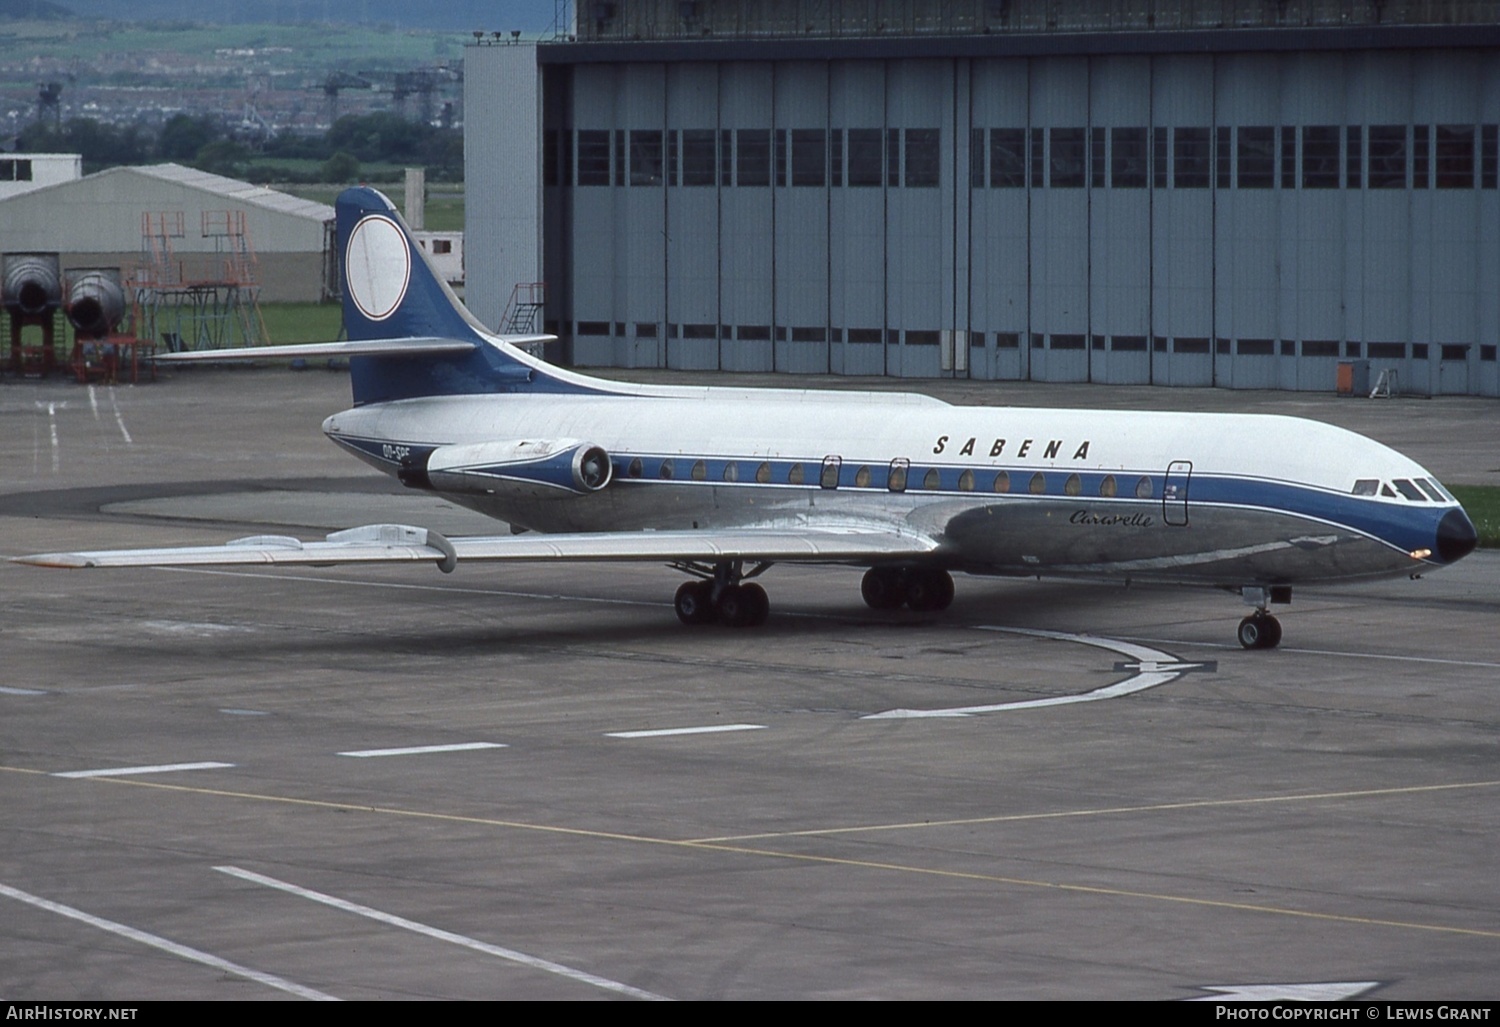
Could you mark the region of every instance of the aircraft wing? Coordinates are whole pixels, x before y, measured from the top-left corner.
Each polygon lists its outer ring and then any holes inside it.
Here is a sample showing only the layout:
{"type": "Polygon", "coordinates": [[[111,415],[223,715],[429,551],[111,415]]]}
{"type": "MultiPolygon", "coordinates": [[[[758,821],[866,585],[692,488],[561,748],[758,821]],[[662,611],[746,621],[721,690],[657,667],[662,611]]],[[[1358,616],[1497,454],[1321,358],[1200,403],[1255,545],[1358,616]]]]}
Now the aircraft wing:
{"type": "Polygon", "coordinates": [[[450,572],[459,561],[700,561],[747,560],[781,562],[866,563],[884,559],[927,556],[939,547],[933,538],[882,527],[810,527],[479,536],[448,539],[424,528],[382,523],[334,533],[321,542],[305,542],[289,536],[253,536],[214,546],[53,553],[15,558],[15,562],[57,568],[262,565],[267,564],[327,565],[354,563],[429,561],[450,572]]]}

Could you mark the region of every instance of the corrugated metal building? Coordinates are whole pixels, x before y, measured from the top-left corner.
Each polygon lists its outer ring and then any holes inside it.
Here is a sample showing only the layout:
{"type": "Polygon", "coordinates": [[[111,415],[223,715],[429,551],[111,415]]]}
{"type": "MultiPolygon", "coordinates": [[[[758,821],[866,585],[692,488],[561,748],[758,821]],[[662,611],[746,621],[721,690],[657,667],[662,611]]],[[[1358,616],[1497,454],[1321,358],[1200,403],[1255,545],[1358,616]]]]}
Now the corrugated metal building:
{"type": "Polygon", "coordinates": [[[256,255],[262,301],[314,301],[336,293],[337,279],[333,262],[333,207],[172,163],[153,166],[119,167],[0,200],[0,252],[60,252],[64,267],[136,267],[143,262],[143,216],[181,213],[182,235],[170,240],[186,280],[213,274],[214,258],[228,246],[222,234],[225,222],[222,211],[240,212],[256,255]]]}
{"type": "Polygon", "coordinates": [[[466,50],[468,299],[482,319],[497,325],[516,282],[547,281],[547,319],[575,364],[1332,390],[1340,361],[1368,361],[1371,376],[1394,370],[1401,391],[1499,395],[1500,280],[1500,4],[1300,0],[1146,0],[1128,5],[1089,0],[885,3],[620,0],[582,5],[577,38],[538,45],[473,45],[466,50]]]}

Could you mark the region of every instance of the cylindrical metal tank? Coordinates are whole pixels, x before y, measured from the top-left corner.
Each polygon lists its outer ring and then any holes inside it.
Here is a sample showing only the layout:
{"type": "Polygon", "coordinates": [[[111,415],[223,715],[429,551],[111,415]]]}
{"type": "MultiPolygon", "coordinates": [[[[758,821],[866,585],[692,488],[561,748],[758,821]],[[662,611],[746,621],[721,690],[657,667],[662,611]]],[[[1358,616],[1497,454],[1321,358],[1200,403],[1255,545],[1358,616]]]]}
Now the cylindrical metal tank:
{"type": "Polygon", "coordinates": [[[123,319],[126,311],[125,297],[118,269],[81,269],[70,273],[68,295],[65,311],[69,321],[79,335],[101,338],[109,334],[123,319]]]}
{"type": "Polygon", "coordinates": [[[0,277],[0,302],[14,315],[33,317],[49,314],[61,305],[62,295],[59,255],[48,253],[14,253],[3,257],[3,273],[0,277]]]}

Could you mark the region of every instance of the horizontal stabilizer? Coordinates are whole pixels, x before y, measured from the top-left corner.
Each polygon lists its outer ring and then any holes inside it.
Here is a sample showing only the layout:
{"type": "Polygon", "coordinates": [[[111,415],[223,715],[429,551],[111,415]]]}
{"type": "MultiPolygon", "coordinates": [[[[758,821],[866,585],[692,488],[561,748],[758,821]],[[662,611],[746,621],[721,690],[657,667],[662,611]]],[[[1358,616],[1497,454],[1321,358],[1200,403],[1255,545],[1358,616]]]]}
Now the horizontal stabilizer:
{"type": "Polygon", "coordinates": [[[332,534],[323,542],[305,542],[286,536],[256,536],[217,546],[56,553],[17,558],[15,562],[58,568],[257,565],[262,564],[327,565],[349,563],[433,561],[446,570],[463,561],[699,561],[748,560],[782,562],[822,562],[862,564],[880,560],[921,557],[936,551],[937,543],[929,538],[881,528],[764,528],[483,536],[449,539],[422,528],[399,525],[372,525],[332,534]]]}
{"type": "Polygon", "coordinates": [[[336,358],[362,356],[379,356],[392,357],[468,353],[479,347],[477,341],[428,337],[316,343],[201,350],[157,354],[155,360],[164,363],[176,363],[255,360],[261,359],[336,358]]]}

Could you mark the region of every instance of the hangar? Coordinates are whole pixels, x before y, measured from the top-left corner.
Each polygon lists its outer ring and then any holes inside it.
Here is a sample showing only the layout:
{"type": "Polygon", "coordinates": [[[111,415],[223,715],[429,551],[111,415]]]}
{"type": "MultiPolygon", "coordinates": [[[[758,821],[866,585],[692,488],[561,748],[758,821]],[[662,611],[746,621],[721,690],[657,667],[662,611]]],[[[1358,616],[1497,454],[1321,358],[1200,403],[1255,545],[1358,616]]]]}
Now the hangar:
{"type": "Polygon", "coordinates": [[[535,44],[483,39],[465,50],[468,299],[483,321],[499,326],[519,284],[546,282],[545,322],[561,337],[564,360],[591,365],[1332,390],[1342,362],[1413,393],[1500,394],[1496,352],[1500,337],[1500,3],[1357,0],[929,0],[910,3],[813,0],[617,0],[579,4],[573,35],[535,44]]]}
{"type": "Polygon", "coordinates": [[[60,252],[64,269],[83,267],[138,267],[166,247],[184,279],[219,276],[225,259],[241,259],[246,250],[257,258],[256,273],[261,301],[317,301],[337,294],[337,276],[333,256],[333,207],[173,163],[152,166],[118,167],[0,199],[0,253],[60,252]]]}

